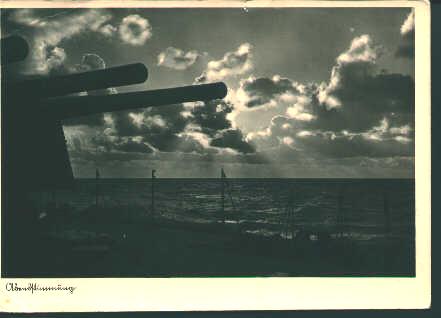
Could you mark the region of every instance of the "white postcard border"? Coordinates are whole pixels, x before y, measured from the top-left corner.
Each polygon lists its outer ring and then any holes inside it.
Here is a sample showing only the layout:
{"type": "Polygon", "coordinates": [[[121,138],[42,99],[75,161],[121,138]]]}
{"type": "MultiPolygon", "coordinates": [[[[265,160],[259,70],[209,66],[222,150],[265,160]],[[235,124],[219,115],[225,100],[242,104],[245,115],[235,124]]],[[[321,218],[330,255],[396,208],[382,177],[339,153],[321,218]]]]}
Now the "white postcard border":
{"type": "Polygon", "coordinates": [[[0,278],[0,311],[17,312],[68,312],[91,311],[182,311],[229,310],[281,310],[304,309],[399,309],[429,308],[431,300],[431,211],[430,77],[430,7],[428,1],[224,1],[117,1],[16,1],[0,0],[1,8],[23,7],[225,7],[414,7],[415,13],[415,156],[416,220],[416,278],[300,278],[153,278],[33,279],[18,279],[0,278]],[[21,293],[7,291],[6,285],[12,282],[21,285],[29,284],[75,286],[74,293],[49,292],[21,293]]]}

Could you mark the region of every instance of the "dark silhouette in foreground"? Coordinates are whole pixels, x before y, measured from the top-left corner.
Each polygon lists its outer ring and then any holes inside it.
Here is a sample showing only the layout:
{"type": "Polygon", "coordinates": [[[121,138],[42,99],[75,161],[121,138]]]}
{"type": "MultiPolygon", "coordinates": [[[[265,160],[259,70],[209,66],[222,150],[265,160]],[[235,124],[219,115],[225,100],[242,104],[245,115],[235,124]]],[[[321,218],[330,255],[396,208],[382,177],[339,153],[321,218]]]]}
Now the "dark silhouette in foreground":
{"type": "Polygon", "coordinates": [[[25,248],[32,238],[36,212],[32,213],[33,208],[27,201],[27,197],[30,193],[43,190],[50,191],[73,185],[73,176],[61,122],[66,119],[98,113],[148,107],[155,107],[193,101],[205,101],[224,98],[228,90],[224,83],[216,83],[101,96],[66,96],[69,94],[104,89],[112,87],[142,83],[148,78],[147,68],[142,64],[138,63],[100,70],[59,76],[18,78],[13,70],[14,64],[25,59],[29,51],[28,43],[18,35],[1,40],[2,84],[2,186],[4,196],[2,202],[2,238],[3,250],[2,265],[3,273],[8,273],[14,265],[9,264],[21,253],[19,248],[25,248]]]}

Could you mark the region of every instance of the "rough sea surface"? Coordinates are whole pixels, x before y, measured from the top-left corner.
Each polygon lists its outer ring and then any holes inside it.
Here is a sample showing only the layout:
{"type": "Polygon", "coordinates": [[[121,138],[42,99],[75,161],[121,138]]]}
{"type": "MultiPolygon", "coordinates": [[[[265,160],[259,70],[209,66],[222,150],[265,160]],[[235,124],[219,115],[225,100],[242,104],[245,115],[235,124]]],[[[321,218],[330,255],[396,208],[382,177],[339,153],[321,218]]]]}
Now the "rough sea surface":
{"type": "Polygon", "coordinates": [[[11,277],[212,277],[275,276],[415,276],[414,180],[406,179],[159,179],[149,179],[78,179],[72,189],[33,194],[30,202],[35,220],[20,224],[20,231],[14,231],[16,238],[11,237],[12,248],[23,253],[12,253],[5,276],[11,277]],[[26,262],[30,257],[34,263],[26,262]]]}
{"type": "MultiPolygon", "coordinates": [[[[222,214],[221,179],[154,179],[154,213],[171,219],[202,223],[223,220],[227,222],[243,224],[249,232],[258,235],[284,234],[288,225],[292,228],[299,229],[312,227],[334,232],[343,230],[348,237],[357,240],[366,240],[383,236],[386,231],[391,235],[412,241],[414,233],[414,180],[406,179],[226,179],[224,186],[224,214],[222,214]]],[[[35,195],[36,203],[42,208],[55,199],[58,205],[65,205],[76,211],[81,211],[95,204],[97,192],[99,206],[105,208],[119,208],[122,213],[141,214],[152,213],[152,181],[148,179],[84,179],[76,181],[75,189],[35,195]]]]}

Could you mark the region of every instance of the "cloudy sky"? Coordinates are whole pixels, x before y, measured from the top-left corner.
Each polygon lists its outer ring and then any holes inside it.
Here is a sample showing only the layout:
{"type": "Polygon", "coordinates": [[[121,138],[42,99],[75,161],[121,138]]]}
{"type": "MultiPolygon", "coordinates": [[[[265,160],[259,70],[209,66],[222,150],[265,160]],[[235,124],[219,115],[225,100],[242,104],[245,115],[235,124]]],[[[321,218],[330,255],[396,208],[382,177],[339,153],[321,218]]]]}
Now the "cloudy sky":
{"type": "Polygon", "coordinates": [[[93,177],[96,161],[104,177],[148,177],[151,169],[157,169],[159,177],[217,177],[221,166],[233,177],[323,177],[365,178],[414,177],[414,24],[411,9],[304,9],[146,9],[2,10],[2,35],[17,34],[27,37],[33,52],[16,68],[19,74],[66,74],[138,62],[146,64],[149,69],[149,80],[142,84],[84,93],[89,94],[106,94],[223,81],[227,84],[229,91],[226,99],[203,103],[189,103],[78,118],[63,124],[75,177],[93,177]]]}

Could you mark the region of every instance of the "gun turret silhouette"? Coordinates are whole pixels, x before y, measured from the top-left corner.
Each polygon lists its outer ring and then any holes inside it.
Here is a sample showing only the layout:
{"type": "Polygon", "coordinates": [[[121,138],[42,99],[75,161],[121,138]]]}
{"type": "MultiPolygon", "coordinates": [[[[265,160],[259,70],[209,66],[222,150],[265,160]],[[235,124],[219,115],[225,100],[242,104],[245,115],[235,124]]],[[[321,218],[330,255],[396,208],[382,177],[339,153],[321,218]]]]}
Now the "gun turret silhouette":
{"type": "Polygon", "coordinates": [[[66,142],[62,126],[62,120],[75,117],[107,112],[175,104],[184,102],[201,101],[220,99],[226,96],[227,90],[225,83],[217,83],[107,95],[65,96],[74,93],[104,89],[112,87],[142,83],[148,78],[147,68],[139,63],[99,70],[60,76],[34,77],[11,81],[8,76],[8,66],[25,58],[29,50],[26,41],[16,36],[1,40],[2,84],[2,153],[4,186],[8,189],[27,189],[38,190],[58,187],[71,184],[74,179],[66,146],[66,142]]]}
{"type": "Polygon", "coordinates": [[[107,88],[142,83],[147,80],[148,74],[147,68],[140,63],[74,74],[54,76],[17,78],[19,62],[25,59],[29,51],[28,43],[21,37],[14,36],[1,40],[1,63],[2,175],[2,275],[9,277],[22,277],[30,274],[23,270],[22,264],[28,263],[28,259],[41,256],[39,251],[45,248],[37,236],[33,238],[39,227],[38,216],[44,207],[34,203],[32,198],[40,192],[48,192],[75,184],[62,124],[63,120],[76,117],[99,113],[175,104],[185,102],[214,100],[224,98],[227,92],[226,84],[218,83],[107,95],[102,94],[107,88]],[[88,91],[88,96],[76,96],[71,94],[88,91]]]}

